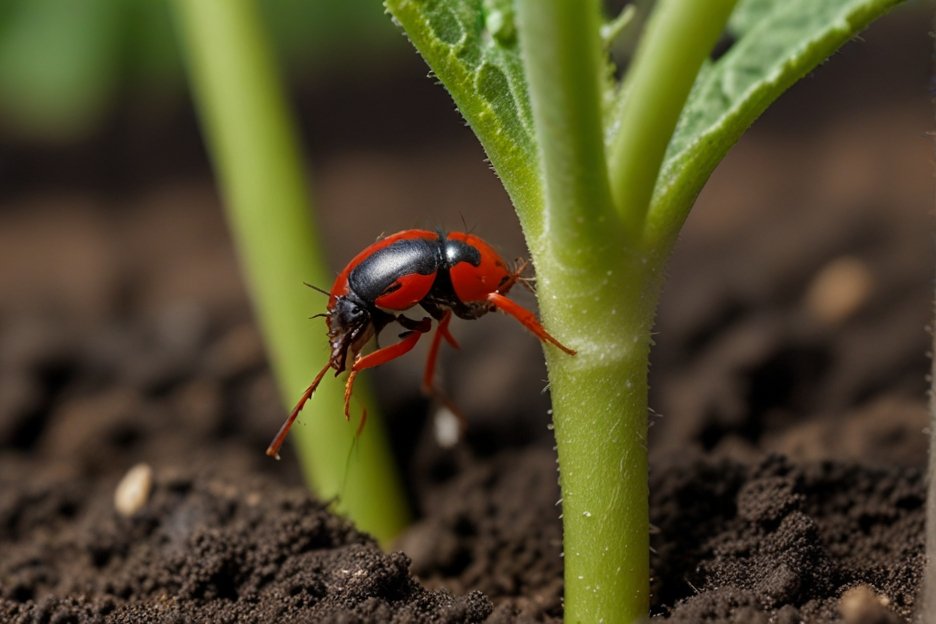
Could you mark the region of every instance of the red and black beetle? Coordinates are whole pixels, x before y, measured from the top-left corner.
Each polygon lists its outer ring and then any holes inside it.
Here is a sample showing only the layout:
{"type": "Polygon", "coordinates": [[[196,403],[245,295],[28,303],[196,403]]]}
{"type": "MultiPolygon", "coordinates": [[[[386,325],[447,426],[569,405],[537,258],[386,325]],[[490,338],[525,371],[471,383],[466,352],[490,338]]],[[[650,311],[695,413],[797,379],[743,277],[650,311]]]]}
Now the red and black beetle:
{"type": "MultiPolygon", "coordinates": [[[[445,398],[433,385],[435,364],[442,337],[456,349],[458,344],[447,329],[452,314],[464,319],[475,319],[491,311],[500,310],[514,317],[542,341],[552,344],[570,355],[576,354],[548,333],[533,314],[507,297],[509,291],[521,278],[522,267],[512,270],[489,244],[473,234],[412,229],[399,232],[375,242],[353,258],[337,277],[329,294],[326,317],[331,357],[303,394],[265,453],[275,458],[294,421],[329,369],[334,369],[336,376],[350,367],[345,389],[345,417],[350,419],[350,400],[355,377],[362,370],[386,363],[409,352],[422,336],[431,330],[433,318],[438,322],[431,343],[423,381],[423,391],[436,397],[445,398]],[[394,320],[405,329],[398,342],[361,356],[365,344],[394,320]],[[416,321],[402,314],[418,304],[431,316],[416,321]]],[[[366,412],[358,428],[359,434],[365,422],[366,412]]]]}

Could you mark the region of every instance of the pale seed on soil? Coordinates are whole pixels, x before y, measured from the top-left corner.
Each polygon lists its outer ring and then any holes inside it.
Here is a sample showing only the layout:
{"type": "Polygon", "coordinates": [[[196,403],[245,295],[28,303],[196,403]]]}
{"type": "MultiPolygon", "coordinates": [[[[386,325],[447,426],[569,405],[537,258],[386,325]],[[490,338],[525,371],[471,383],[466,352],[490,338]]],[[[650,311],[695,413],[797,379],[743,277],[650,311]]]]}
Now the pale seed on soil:
{"type": "Polygon", "coordinates": [[[842,256],[827,263],[813,279],[806,293],[805,303],[808,310],[821,321],[830,325],[839,324],[857,311],[867,300],[873,290],[874,280],[864,262],[850,256],[842,256]]]}
{"type": "Polygon", "coordinates": [[[842,594],[839,603],[839,611],[846,624],[887,624],[899,622],[897,616],[887,608],[891,601],[885,596],[879,595],[868,585],[859,585],[848,590],[842,594]]]}
{"type": "Polygon", "coordinates": [[[153,479],[153,470],[148,464],[140,463],[131,468],[120,481],[115,490],[114,503],[117,512],[126,517],[131,517],[145,505],[152,489],[153,479]]]}

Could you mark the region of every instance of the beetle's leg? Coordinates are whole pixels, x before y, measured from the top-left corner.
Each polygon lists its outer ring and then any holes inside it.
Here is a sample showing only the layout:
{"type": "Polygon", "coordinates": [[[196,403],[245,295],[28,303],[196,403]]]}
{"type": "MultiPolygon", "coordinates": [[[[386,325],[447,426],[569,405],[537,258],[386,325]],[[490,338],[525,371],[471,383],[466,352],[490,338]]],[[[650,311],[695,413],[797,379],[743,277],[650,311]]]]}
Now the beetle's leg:
{"type": "Polygon", "coordinates": [[[490,293],[486,299],[498,309],[512,316],[538,337],[541,341],[550,343],[570,355],[575,355],[576,351],[564,345],[546,331],[533,312],[529,311],[505,296],[498,293],[490,293]]]}
{"type": "Polygon", "coordinates": [[[422,333],[428,333],[431,329],[431,319],[428,317],[423,317],[420,321],[416,321],[401,314],[395,317],[396,321],[407,330],[416,331],[422,333]]]}
{"type": "MultiPolygon", "coordinates": [[[[344,413],[346,421],[350,421],[350,402],[354,381],[359,371],[352,368],[346,382],[344,400],[344,413]]],[[[363,431],[368,415],[366,407],[363,408],[360,420],[355,432],[355,438],[359,437],[363,431]]]]}
{"type": "Polygon", "coordinates": [[[357,356],[351,370],[355,372],[379,366],[402,356],[411,350],[425,332],[417,331],[408,331],[401,335],[401,340],[398,342],[370,353],[364,356],[357,356]]]}
{"type": "MultiPolygon", "coordinates": [[[[440,333],[446,341],[452,348],[456,349],[460,349],[460,345],[448,329],[448,325],[446,322],[445,326],[438,328],[438,333],[440,333]]],[[[452,314],[449,312],[449,316],[452,314]]]]}
{"type": "Polygon", "coordinates": [[[267,456],[279,459],[279,450],[286,438],[290,428],[307,401],[309,400],[324,376],[331,366],[329,362],[315,377],[313,381],[302,395],[297,403],[271,443],[266,451],[267,456]]]}
{"type": "Polygon", "coordinates": [[[446,309],[439,320],[430,348],[424,373],[422,388],[422,393],[445,406],[458,420],[461,432],[465,432],[467,422],[463,414],[441,389],[434,384],[434,377],[438,353],[443,337],[454,348],[459,348],[459,345],[449,331],[448,326],[452,316],[451,310],[446,309]]]}
{"type": "MultiPolygon", "coordinates": [[[[345,420],[351,423],[351,393],[354,389],[354,381],[358,373],[353,367],[348,374],[348,379],[345,383],[345,420]]],[[[364,431],[364,425],[367,421],[367,408],[365,407],[361,412],[361,419],[357,427],[354,431],[354,437],[357,438],[361,437],[361,432],[364,431]]]]}
{"type": "MultiPolygon", "coordinates": [[[[345,385],[344,406],[344,412],[346,420],[350,420],[350,401],[353,390],[353,385],[357,375],[362,370],[384,364],[405,354],[412,349],[425,332],[417,331],[408,331],[402,335],[402,340],[386,347],[377,350],[365,356],[358,355],[351,368],[345,385]]],[[[366,413],[362,418],[362,422],[366,417],[366,413]]],[[[363,426],[359,424],[359,430],[363,426]]]]}
{"type": "Polygon", "coordinates": [[[355,437],[359,438],[364,429],[367,419],[368,413],[366,407],[362,411],[361,417],[355,432],[355,437]]]}
{"type": "MultiPolygon", "coordinates": [[[[528,259],[520,257],[516,259],[513,271],[511,286],[515,283],[518,283],[533,295],[536,295],[536,291],[534,285],[536,279],[535,276],[523,276],[522,274],[529,265],[530,261],[528,259]]],[[[502,288],[499,292],[503,292],[502,288]]]]}
{"type": "Polygon", "coordinates": [[[523,287],[529,292],[535,296],[537,293],[534,285],[535,281],[535,277],[519,277],[517,281],[523,287]]]}
{"type": "Polygon", "coordinates": [[[424,372],[422,389],[425,394],[429,395],[433,394],[433,382],[439,348],[443,337],[455,348],[460,347],[448,330],[448,326],[452,315],[451,310],[446,310],[436,326],[436,331],[433,337],[428,354],[426,367],[424,372]]]}
{"type": "Polygon", "coordinates": [[[345,385],[344,398],[344,414],[346,421],[350,421],[350,402],[354,384],[358,371],[353,368],[349,372],[345,385]]]}
{"type": "MultiPolygon", "coordinates": [[[[393,320],[397,321],[404,329],[424,333],[428,333],[431,329],[431,319],[427,317],[423,317],[421,320],[417,321],[402,314],[394,316],[389,316],[387,322],[388,323],[393,320]]],[[[375,340],[377,348],[381,349],[379,342],[375,340]]]]}
{"type": "Polygon", "coordinates": [[[525,278],[521,275],[529,263],[528,259],[518,258],[515,263],[515,267],[510,271],[507,279],[498,288],[498,292],[503,293],[507,292],[518,282],[524,283],[525,287],[529,288],[529,284],[525,284],[525,278]]]}

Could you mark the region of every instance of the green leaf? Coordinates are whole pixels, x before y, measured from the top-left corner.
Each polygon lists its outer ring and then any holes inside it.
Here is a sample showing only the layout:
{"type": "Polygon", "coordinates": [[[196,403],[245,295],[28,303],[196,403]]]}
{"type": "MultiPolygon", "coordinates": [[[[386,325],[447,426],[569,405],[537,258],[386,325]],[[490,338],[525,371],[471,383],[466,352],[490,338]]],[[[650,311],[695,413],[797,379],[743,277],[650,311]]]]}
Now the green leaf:
{"type": "Polygon", "coordinates": [[[744,0],[730,25],[738,39],[728,52],[701,71],[670,143],[656,187],[647,224],[646,236],[653,240],[672,239],[684,220],[697,194],[715,167],[750,124],[781,94],[874,20],[901,0],[744,0]]]}
{"type": "Polygon", "coordinates": [[[531,108],[517,41],[513,0],[466,0],[459,2],[440,0],[385,0],[385,5],[440,81],[450,93],[458,108],[478,137],[516,207],[524,226],[539,231],[542,205],[542,188],[539,178],[531,108]]]}
{"type": "Polygon", "coordinates": [[[736,35],[740,35],[746,32],[755,24],[763,19],[776,9],[782,8],[785,3],[774,0],[740,0],[731,17],[728,27],[731,32],[736,35]]]}

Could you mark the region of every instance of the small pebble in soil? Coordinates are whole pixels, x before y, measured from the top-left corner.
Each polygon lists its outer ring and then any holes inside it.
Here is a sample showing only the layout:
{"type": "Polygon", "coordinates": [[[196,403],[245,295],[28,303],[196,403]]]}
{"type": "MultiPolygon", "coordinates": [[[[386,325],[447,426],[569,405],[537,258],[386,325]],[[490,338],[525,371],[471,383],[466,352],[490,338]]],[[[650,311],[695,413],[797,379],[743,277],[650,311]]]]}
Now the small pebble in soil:
{"type": "Polygon", "coordinates": [[[436,442],[442,448],[451,448],[460,440],[460,425],[458,417],[448,408],[442,406],[435,412],[434,419],[434,427],[436,442]]]}
{"type": "Polygon", "coordinates": [[[844,256],[835,259],[826,264],[814,278],[808,289],[805,299],[807,309],[819,320],[829,325],[837,325],[852,315],[866,302],[874,287],[874,281],[867,266],[861,261],[852,257],[844,256]]]}
{"type": "Polygon", "coordinates": [[[900,620],[888,607],[890,601],[886,596],[878,595],[869,585],[859,585],[844,592],[839,600],[839,611],[846,624],[898,624],[900,620]]]}
{"type": "Polygon", "coordinates": [[[121,480],[115,489],[114,500],[114,505],[117,512],[126,517],[130,517],[143,508],[149,498],[153,483],[153,469],[147,464],[141,463],[132,467],[121,480]]]}

